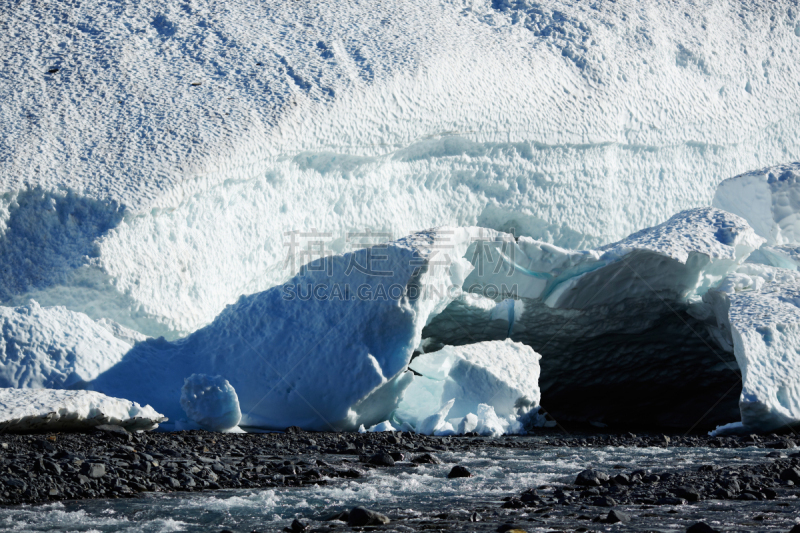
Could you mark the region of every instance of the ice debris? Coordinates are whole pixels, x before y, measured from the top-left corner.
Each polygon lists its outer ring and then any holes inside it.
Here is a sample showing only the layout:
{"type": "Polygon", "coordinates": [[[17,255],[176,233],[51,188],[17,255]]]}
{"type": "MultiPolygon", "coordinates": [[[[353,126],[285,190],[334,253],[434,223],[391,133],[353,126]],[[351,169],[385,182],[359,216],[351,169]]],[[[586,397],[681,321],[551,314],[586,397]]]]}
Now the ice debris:
{"type": "Polygon", "coordinates": [[[193,374],[184,380],[184,384],[181,390],[180,404],[189,419],[197,424],[203,429],[211,431],[229,431],[237,427],[242,417],[237,394],[228,381],[221,376],[209,376],[202,374],[193,374]]]}
{"type": "Polygon", "coordinates": [[[509,340],[484,342],[456,347],[447,346],[436,352],[418,355],[409,366],[416,374],[395,414],[396,419],[415,425],[418,433],[429,434],[457,429],[459,433],[484,428],[493,427],[488,433],[505,432],[510,428],[516,433],[519,429],[516,422],[531,411],[537,411],[540,402],[539,379],[539,355],[529,346],[509,340]]]}
{"type": "Polygon", "coordinates": [[[135,402],[106,396],[97,392],[41,389],[30,389],[24,390],[9,388],[0,388],[0,431],[17,432],[35,432],[74,431],[88,429],[105,424],[117,425],[132,431],[156,429],[160,423],[165,422],[166,418],[148,405],[142,406],[135,402]]]}

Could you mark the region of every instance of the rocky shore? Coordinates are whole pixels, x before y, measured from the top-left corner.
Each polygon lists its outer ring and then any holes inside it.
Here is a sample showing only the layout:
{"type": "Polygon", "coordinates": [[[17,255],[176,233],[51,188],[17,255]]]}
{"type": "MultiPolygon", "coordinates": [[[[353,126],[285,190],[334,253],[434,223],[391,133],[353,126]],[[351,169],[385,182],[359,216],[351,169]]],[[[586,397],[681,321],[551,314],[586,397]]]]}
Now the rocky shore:
{"type": "MultiPolygon", "coordinates": [[[[764,505],[763,516],[773,513],[781,524],[800,511],[800,454],[790,436],[707,437],[702,436],[562,434],[554,432],[525,437],[431,437],[402,433],[307,433],[291,427],[284,433],[250,434],[224,434],[196,431],[173,433],[129,433],[119,427],[105,426],[92,432],[25,435],[0,435],[0,504],[9,505],[100,498],[132,498],[144,493],[267,488],[286,491],[299,486],[335,484],[338,478],[359,479],[375,468],[399,473],[412,471],[421,464],[441,464],[446,455],[450,477],[470,477],[470,471],[452,460],[462,454],[493,448],[532,450],[553,448],[656,447],[764,448],[763,460],[755,464],[732,466],[710,464],[669,471],[601,467],[586,469],[569,485],[531,487],[518,494],[509,494],[495,505],[473,509],[449,509],[444,502],[440,514],[414,517],[413,529],[458,529],[492,531],[548,526],[583,531],[613,527],[640,530],[653,529],[664,514],[713,501],[734,507],[764,505]]],[[[291,525],[291,530],[373,527],[399,527],[404,519],[385,510],[357,508],[328,516],[310,516],[291,525]]]]}

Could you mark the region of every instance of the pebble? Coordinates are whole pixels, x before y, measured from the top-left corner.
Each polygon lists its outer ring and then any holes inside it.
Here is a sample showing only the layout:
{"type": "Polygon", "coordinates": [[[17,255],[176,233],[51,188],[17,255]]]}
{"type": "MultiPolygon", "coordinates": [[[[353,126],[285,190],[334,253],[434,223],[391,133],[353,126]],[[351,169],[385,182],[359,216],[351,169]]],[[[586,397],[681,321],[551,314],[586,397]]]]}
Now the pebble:
{"type": "MultiPolygon", "coordinates": [[[[768,510],[793,502],[800,486],[800,457],[779,451],[786,437],[743,437],[669,436],[669,443],[663,435],[565,435],[555,432],[532,438],[431,437],[387,432],[379,434],[308,433],[296,428],[287,433],[257,434],[220,434],[197,431],[129,434],[110,427],[86,433],[0,436],[0,505],[95,498],[137,497],[142,492],[191,492],[211,489],[282,488],[326,484],[337,478],[360,479],[368,470],[393,466],[387,473],[405,474],[419,465],[443,465],[437,454],[471,453],[490,447],[531,450],[552,447],[663,447],[766,448],[758,462],[733,466],[713,464],[645,470],[634,467],[603,465],[609,474],[591,466],[576,476],[573,484],[532,487],[487,507],[456,509],[443,502],[443,508],[410,524],[416,529],[460,530],[468,522],[480,522],[469,527],[488,532],[515,515],[536,523],[537,530],[555,520],[570,521],[571,527],[560,529],[589,530],[586,520],[609,524],[635,524],[638,529],[651,529],[667,517],[691,516],[694,501],[727,499],[726,505],[763,505],[755,508],[776,525],[775,514],[768,510]]],[[[337,523],[360,523],[366,515],[370,525],[350,527],[376,527],[390,519],[375,509],[358,508],[312,519],[337,523]]],[[[311,519],[299,517],[287,529],[293,533],[303,532],[311,519]]],[[[449,477],[456,473],[471,473],[462,465],[454,466],[449,477]]],[[[402,520],[392,516],[392,526],[403,530],[402,520]]],[[[509,523],[509,532],[520,527],[509,523]]],[[[322,524],[310,524],[315,531],[322,524]]]]}

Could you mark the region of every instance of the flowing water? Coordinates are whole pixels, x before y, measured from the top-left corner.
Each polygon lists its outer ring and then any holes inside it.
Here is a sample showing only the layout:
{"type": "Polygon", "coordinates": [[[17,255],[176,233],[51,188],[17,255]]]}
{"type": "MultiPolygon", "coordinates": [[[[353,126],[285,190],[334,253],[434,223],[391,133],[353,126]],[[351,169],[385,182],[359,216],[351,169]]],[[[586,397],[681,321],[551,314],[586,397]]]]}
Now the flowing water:
{"type": "MultiPolygon", "coordinates": [[[[764,449],[656,448],[600,448],[554,447],[534,450],[510,450],[490,448],[467,454],[439,454],[446,464],[369,470],[365,477],[357,480],[331,479],[328,485],[294,488],[214,491],[164,494],[144,494],[137,498],[53,503],[0,509],[0,529],[12,531],[124,531],[128,532],[209,531],[231,530],[240,532],[279,530],[289,525],[295,517],[305,520],[362,505],[388,515],[393,523],[381,529],[405,531],[435,528],[436,514],[447,512],[451,515],[442,525],[442,530],[495,531],[498,525],[511,519],[528,531],[545,531],[560,527],[574,529],[578,515],[584,514],[582,525],[590,530],[620,531],[624,530],[681,531],[701,518],[723,531],[788,531],[800,518],[800,502],[795,497],[772,502],[755,502],[710,500],[691,505],[654,507],[632,506],[620,507],[635,517],[629,525],[593,523],[585,518],[607,513],[608,509],[572,506],[572,518],[567,518],[555,512],[551,515],[501,509],[502,498],[518,494],[527,488],[573,482],[577,473],[588,466],[608,471],[646,469],[659,472],[696,467],[703,464],[730,466],[768,460],[764,449]],[[447,473],[455,462],[465,466],[475,475],[471,478],[447,479],[447,473]],[[477,509],[484,522],[471,523],[463,519],[477,509]]],[[[311,522],[314,527],[341,529],[347,526],[341,522],[311,522]]]]}

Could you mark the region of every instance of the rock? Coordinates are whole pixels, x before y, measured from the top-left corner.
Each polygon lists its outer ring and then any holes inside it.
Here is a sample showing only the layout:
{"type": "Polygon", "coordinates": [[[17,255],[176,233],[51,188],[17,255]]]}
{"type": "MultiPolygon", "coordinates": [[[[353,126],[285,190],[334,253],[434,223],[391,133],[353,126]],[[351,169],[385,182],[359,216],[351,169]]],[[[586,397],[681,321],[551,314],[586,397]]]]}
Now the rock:
{"type": "Polygon", "coordinates": [[[27,489],[27,484],[19,479],[13,478],[3,478],[3,482],[6,487],[23,492],[27,489]]]}
{"type": "Polygon", "coordinates": [[[89,477],[89,478],[96,479],[102,478],[106,473],[105,465],[101,463],[83,463],[81,473],[89,477]]]}
{"type": "Polygon", "coordinates": [[[389,518],[382,514],[360,506],[352,509],[349,514],[348,521],[348,527],[359,527],[375,525],[382,525],[390,523],[389,518]]]}
{"type": "Polygon", "coordinates": [[[621,511],[615,510],[611,510],[607,516],[605,522],[610,524],[619,523],[626,523],[630,522],[631,518],[627,513],[621,511]]]}
{"type": "Polygon", "coordinates": [[[521,509],[525,507],[525,503],[520,500],[516,498],[513,498],[503,503],[502,508],[507,509],[521,509]]]}
{"type": "Polygon", "coordinates": [[[452,479],[453,478],[463,478],[472,477],[472,474],[464,467],[459,465],[455,465],[448,474],[448,478],[452,479]]]}
{"type": "Polygon", "coordinates": [[[525,533],[525,530],[518,528],[512,524],[508,523],[503,524],[497,528],[497,533],[525,533]]]}
{"type": "Polygon", "coordinates": [[[612,507],[616,505],[616,501],[610,497],[606,496],[602,496],[593,500],[592,505],[597,506],[608,507],[612,507]]]}
{"type": "Polygon", "coordinates": [[[537,489],[529,489],[525,491],[520,495],[520,500],[525,503],[529,505],[535,505],[533,504],[544,503],[536,490],[537,489]]]}
{"type": "Polygon", "coordinates": [[[777,440],[779,441],[774,441],[763,444],[765,448],[774,449],[789,449],[797,447],[794,442],[790,440],[777,440]]]}
{"type": "Polygon", "coordinates": [[[615,476],[614,475],[613,481],[618,484],[621,485],[625,486],[630,485],[630,479],[628,475],[624,474],[619,474],[615,476]]]}
{"type": "Polygon", "coordinates": [[[100,431],[108,435],[117,436],[126,439],[131,435],[122,427],[117,425],[107,424],[103,424],[95,427],[94,430],[100,431]]]}
{"type": "Polygon", "coordinates": [[[351,479],[355,479],[363,477],[362,472],[353,468],[349,468],[351,469],[337,471],[338,476],[351,479]]]}
{"type": "Polygon", "coordinates": [[[416,456],[410,461],[417,464],[444,464],[439,458],[432,454],[428,453],[425,453],[420,455],[416,456]]]}
{"type": "Polygon", "coordinates": [[[718,531],[712,528],[704,522],[697,522],[691,526],[686,529],[686,533],[718,533],[718,531]]]}
{"type": "Polygon", "coordinates": [[[734,494],[730,491],[721,488],[717,488],[712,494],[715,498],[720,499],[729,499],[733,498],[734,494]]]}
{"type": "Polygon", "coordinates": [[[701,495],[699,491],[691,487],[679,487],[673,491],[679,498],[683,498],[690,502],[696,502],[701,499],[701,495]]]}
{"type": "Polygon", "coordinates": [[[396,461],[403,461],[405,457],[404,453],[398,452],[390,452],[389,454],[395,462],[396,461]]]}
{"type": "Polygon", "coordinates": [[[674,505],[672,506],[680,505],[684,505],[688,502],[683,498],[671,497],[663,497],[665,498],[660,498],[656,501],[656,505],[674,505]]]}
{"type": "Polygon", "coordinates": [[[795,485],[800,484],[800,470],[796,468],[787,468],[780,473],[780,479],[784,481],[792,481],[795,485]]]}
{"type": "Polygon", "coordinates": [[[600,486],[604,482],[609,480],[609,476],[602,472],[596,471],[592,469],[586,469],[578,474],[574,485],[593,487],[591,486],[600,486]]]}
{"type": "Polygon", "coordinates": [[[377,453],[369,458],[368,463],[378,466],[384,466],[391,467],[395,465],[395,460],[390,454],[386,453],[377,453]]]}
{"type": "Polygon", "coordinates": [[[790,533],[800,533],[800,524],[796,524],[789,532],[790,533]]]}
{"type": "Polygon", "coordinates": [[[326,515],[315,520],[322,521],[336,521],[349,522],[349,511],[345,511],[334,513],[330,515],[326,515]]]}
{"type": "Polygon", "coordinates": [[[298,474],[299,470],[297,466],[293,465],[286,465],[282,467],[276,472],[285,476],[293,476],[298,474]]]}
{"type": "Polygon", "coordinates": [[[290,526],[283,530],[292,533],[302,533],[308,530],[310,526],[304,524],[298,520],[294,519],[290,526]]]}

